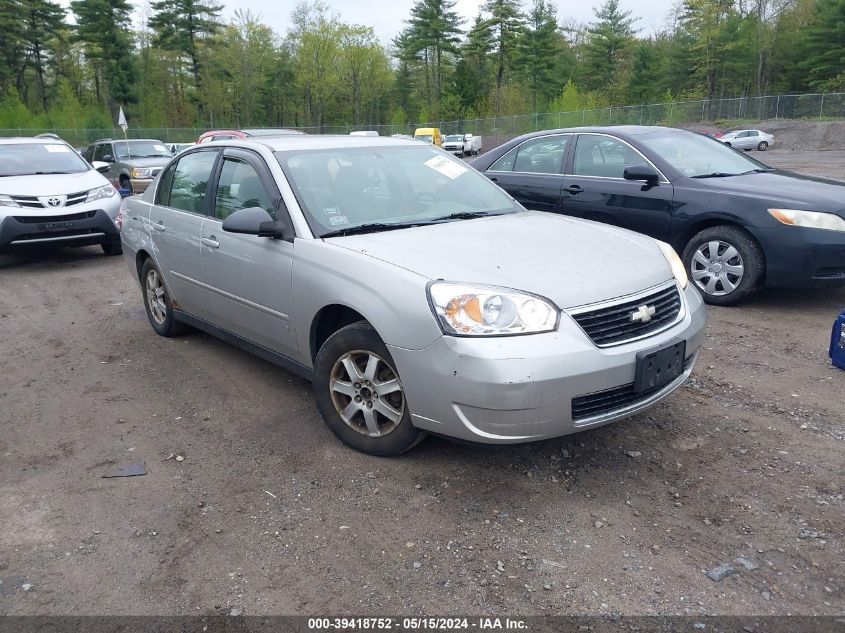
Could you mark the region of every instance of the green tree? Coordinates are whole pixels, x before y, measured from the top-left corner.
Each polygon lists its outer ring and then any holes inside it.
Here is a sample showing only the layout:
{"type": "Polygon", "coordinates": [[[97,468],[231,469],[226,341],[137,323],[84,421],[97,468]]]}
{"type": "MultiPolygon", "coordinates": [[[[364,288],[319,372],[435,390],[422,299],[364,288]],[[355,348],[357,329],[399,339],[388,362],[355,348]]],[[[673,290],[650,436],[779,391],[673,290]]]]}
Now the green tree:
{"type": "Polygon", "coordinates": [[[494,42],[490,24],[479,14],[468,34],[466,40],[461,48],[455,70],[454,83],[454,92],[458,97],[464,110],[480,114],[482,103],[489,93],[489,84],[492,78],[490,63],[490,54],[494,47],[494,42]]]}
{"type": "Polygon", "coordinates": [[[490,14],[488,22],[493,34],[495,55],[495,66],[496,90],[497,96],[501,95],[501,90],[507,72],[512,69],[516,50],[516,45],[524,26],[524,17],[521,11],[519,0],[487,0],[483,8],[490,14]]]}
{"type": "Polygon", "coordinates": [[[223,6],[214,4],[209,0],[156,0],[150,4],[154,14],[149,19],[149,25],[155,32],[154,45],[168,51],[187,57],[192,75],[196,92],[200,94],[202,90],[203,41],[218,32],[220,26],[218,15],[223,6]]]}
{"type": "Polygon", "coordinates": [[[818,0],[812,21],[803,33],[800,46],[803,60],[797,65],[806,73],[808,85],[817,90],[827,90],[841,88],[845,82],[845,0],[818,0]]]}
{"type": "MultiPolygon", "coordinates": [[[[22,29],[21,33],[26,62],[24,68],[28,65],[34,72],[36,81],[37,101],[43,111],[48,110],[48,96],[46,77],[48,67],[52,61],[58,38],[63,33],[65,10],[59,5],[48,0],[22,0],[20,5],[22,13],[22,29]]],[[[24,85],[24,101],[27,101],[27,91],[24,85]]]]}
{"type": "Polygon", "coordinates": [[[602,6],[594,10],[596,21],[590,24],[587,30],[587,40],[585,48],[585,78],[590,89],[615,86],[629,61],[635,34],[634,26],[636,19],[631,17],[631,11],[622,11],[619,6],[619,0],[606,0],[602,6]]]}
{"type": "Polygon", "coordinates": [[[531,95],[532,110],[537,111],[540,103],[546,103],[557,91],[560,85],[555,82],[556,58],[559,52],[560,40],[557,32],[558,28],[555,6],[545,0],[535,0],[526,17],[526,27],[517,42],[517,63],[523,80],[526,84],[531,95]]]}
{"type": "Polygon", "coordinates": [[[103,77],[108,89],[110,109],[115,111],[117,104],[127,104],[136,100],[134,90],[134,58],[131,39],[129,35],[132,7],[128,0],[73,0],[70,6],[76,18],[75,39],[83,44],[86,59],[93,61],[102,69],[103,77]]]}

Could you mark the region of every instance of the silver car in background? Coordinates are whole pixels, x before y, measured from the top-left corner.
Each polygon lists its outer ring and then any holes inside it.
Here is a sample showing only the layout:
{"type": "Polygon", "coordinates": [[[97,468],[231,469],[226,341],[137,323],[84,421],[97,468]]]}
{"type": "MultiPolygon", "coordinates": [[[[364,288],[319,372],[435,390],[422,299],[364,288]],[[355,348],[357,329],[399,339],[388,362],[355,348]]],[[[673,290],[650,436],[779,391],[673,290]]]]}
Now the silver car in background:
{"type": "Polygon", "coordinates": [[[95,162],[93,166],[84,160],[73,147],[53,135],[36,138],[0,138],[0,252],[35,246],[83,246],[100,244],[107,255],[119,255],[121,244],[119,230],[116,226],[121,200],[116,189],[100,172],[108,170],[109,164],[95,162]]]}
{"type": "Polygon", "coordinates": [[[671,247],[642,235],[597,223],[525,210],[509,196],[466,164],[436,147],[390,138],[303,136],[216,142],[190,149],[174,159],[144,195],[127,199],[122,237],[127,265],[140,286],[151,326],[161,336],[175,336],[187,325],[202,329],[312,380],[316,402],[326,424],[343,442],[374,456],[398,454],[414,446],[428,432],[480,442],[517,443],[560,436],[622,419],[655,404],[683,383],[692,370],[704,333],[706,312],[699,293],[688,283],[683,266],[671,247]]]}
{"type": "Polygon", "coordinates": [[[727,145],[742,150],[753,150],[766,151],[774,142],[774,136],[765,132],[758,130],[740,130],[727,133],[717,139],[727,145]]]}

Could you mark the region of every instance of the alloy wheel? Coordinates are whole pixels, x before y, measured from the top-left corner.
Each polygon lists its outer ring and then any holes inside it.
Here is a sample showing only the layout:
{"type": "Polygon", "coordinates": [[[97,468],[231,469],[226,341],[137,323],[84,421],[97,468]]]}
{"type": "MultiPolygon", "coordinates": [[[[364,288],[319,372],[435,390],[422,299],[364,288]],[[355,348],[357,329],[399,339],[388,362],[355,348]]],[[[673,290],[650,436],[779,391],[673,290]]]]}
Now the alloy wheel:
{"type": "Polygon", "coordinates": [[[153,319],[157,325],[161,326],[165,323],[167,311],[165,299],[165,291],[162,280],[156,269],[150,269],[146,277],[145,287],[148,306],[153,319]]]}
{"type": "Polygon", "coordinates": [[[691,275],[696,286],[703,292],[712,296],[725,296],[736,290],[742,281],[745,274],[745,267],[739,251],[732,245],[723,241],[713,240],[701,244],[693,255],[691,265],[691,275]]]}
{"type": "Polygon", "coordinates": [[[355,350],[345,354],[336,361],[332,369],[329,384],[332,402],[339,416],[345,424],[357,432],[370,437],[381,437],[394,431],[400,423],[405,413],[405,399],[403,390],[397,374],[391,365],[381,357],[369,351],[355,350]]]}

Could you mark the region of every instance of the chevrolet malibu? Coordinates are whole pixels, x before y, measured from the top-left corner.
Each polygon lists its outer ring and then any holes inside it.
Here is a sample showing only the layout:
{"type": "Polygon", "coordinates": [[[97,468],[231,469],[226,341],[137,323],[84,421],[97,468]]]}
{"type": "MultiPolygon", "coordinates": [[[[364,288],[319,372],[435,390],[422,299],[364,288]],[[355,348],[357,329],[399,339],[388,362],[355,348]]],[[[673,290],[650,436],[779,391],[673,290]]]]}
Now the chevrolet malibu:
{"type": "Polygon", "coordinates": [[[372,455],[394,455],[410,449],[429,432],[478,442],[515,443],[555,437],[606,424],[646,409],[680,386],[691,373],[702,340],[706,317],[701,296],[688,282],[683,266],[672,247],[643,235],[597,223],[526,210],[478,172],[436,147],[406,140],[372,137],[293,136],[206,143],[178,155],[143,195],[127,199],[122,210],[124,254],[132,275],[139,283],[150,324],[156,333],[170,338],[192,325],[311,380],[318,409],[329,428],[346,444],[372,455]]]}

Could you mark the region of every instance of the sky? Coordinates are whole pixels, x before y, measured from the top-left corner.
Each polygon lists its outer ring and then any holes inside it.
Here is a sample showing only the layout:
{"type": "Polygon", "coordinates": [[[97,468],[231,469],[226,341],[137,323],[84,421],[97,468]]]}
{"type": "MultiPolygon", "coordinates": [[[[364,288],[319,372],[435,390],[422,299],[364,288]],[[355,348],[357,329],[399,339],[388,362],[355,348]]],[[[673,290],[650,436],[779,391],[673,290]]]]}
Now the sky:
{"type": "MultiPolygon", "coordinates": [[[[345,22],[372,26],[383,44],[388,44],[403,27],[403,23],[407,18],[414,0],[325,0],[329,5],[345,22]]],[[[261,16],[262,20],[281,35],[286,34],[290,23],[289,17],[298,0],[216,0],[224,6],[222,16],[228,20],[237,9],[247,9],[261,16]]],[[[621,0],[621,7],[640,19],[636,24],[643,34],[656,32],[664,23],[668,13],[677,0],[621,0]]],[[[601,0],[551,0],[557,6],[559,22],[575,21],[585,24],[594,18],[593,9],[601,4],[601,0]]],[[[484,0],[458,0],[456,8],[465,19],[464,31],[470,27],[484,0]]],[[[69,7],[70,0],[58,0],[64,7],[69,7]]],[[[146,4],[145,0],[137,0],[133,3],[137,6],[146,4]]],[[[528,6],[531,0],[523,0],[523,5],[528,6]]]]}

